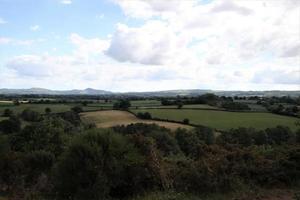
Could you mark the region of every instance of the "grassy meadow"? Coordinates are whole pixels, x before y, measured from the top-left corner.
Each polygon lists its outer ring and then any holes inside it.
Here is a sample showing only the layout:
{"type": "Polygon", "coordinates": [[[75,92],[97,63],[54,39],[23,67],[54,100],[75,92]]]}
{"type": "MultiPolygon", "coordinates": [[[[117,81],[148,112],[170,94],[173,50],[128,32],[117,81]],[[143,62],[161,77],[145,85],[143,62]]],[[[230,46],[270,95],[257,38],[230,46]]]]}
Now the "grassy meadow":
{"type": "MultiPolygon", "coordinates": [[[[69,111],[70,109],[79,104],[21,104],[17,106],[13,105],[14,104],[9,105],[5,104],[5,105],[0,104],[0,115],[2,114],[4,110],[8,108],[8,109],[12,110],[15,114],[19,114],[25,109],[29,109],[38,112],[42,114],[45,113],[45,108],[50,108],[52,113],[57,113],[69,111]]],[[[83,111],[93,111],[103,109],[110,109],[113,107],[104,107],[97,105],[91,106],[87,105],[89,106],[82,106],[83,111]]],[[[0,119],[1,121],[1,117],[0,119]]]]}
{"type": "Polygon", "coordinates": [[[299,121],[299,119],[292,117],[285,116],[268,113],[242,112],[229,112],[225,111],[205,110],[171,109],[136,109],[138,110],[131,110],[136,113],[141,112],[148,112],[155,118],[174,120],[178,121],[182,121],[186,118],[190,120],[190,123],[194,124],[207,126],[221,130],[227,130],[232,128],[245,127],[252,127],[258,129],[263,129],[276,126],[281,125],[287,126],[294,130],[296,129],[295,122],[299,121]]]}

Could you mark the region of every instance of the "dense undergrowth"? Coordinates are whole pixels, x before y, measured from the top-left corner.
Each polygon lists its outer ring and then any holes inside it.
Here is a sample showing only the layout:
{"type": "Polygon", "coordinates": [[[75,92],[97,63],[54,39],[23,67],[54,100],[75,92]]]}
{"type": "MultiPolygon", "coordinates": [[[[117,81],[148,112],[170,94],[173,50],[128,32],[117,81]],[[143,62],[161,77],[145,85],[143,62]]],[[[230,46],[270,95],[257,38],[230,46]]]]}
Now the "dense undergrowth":
{"type": "Polygon", "coordinates": [[[230,194],[238,194],[244,191],[258,190],[262,188],[298,188],[300,177],[300,132],[293,132],[287,127],[270,128],[263,131],[258,131],[252,128],[240,128],[217,134],[210,128],[202,127],[191,130],[179,129],[174,132],[156,125],[137,124],[125,126],[118,126],[111,129],[97,129],[91,124],[83,124],[75,111],[57,115],[35,116],[32,121],[29,112],[27,117],[27,126],[22,126],[18,116],[12,116],[0,123],[0,194],[4,197],[10,199],[130,199],[138,200],[167,199],[178,200],[183,199],[218,199],[231,198],[230,194]]]}

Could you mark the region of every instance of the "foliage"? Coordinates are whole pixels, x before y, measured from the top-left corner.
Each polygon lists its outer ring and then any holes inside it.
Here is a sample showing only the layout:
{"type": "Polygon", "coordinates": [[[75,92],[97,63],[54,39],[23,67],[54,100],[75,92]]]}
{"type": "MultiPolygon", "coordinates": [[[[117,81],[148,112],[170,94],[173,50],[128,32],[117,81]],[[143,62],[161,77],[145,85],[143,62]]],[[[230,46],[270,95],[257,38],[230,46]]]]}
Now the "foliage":
{"type": "Polygon", "coordinates": [[[250,108],[247,104],[238,102],[237,102],[226,101],[222,103],[221,106],[221,107],[226,109],[229,110],[235,110],[233,111],[242,110],[250,110],[250,108]]]}
{"type": "Polygon", "coordinates": [[[10,116],[10,118],[6,120],[0,121],[0,132],[3,132],[5,134],[9,134],[13,133],[18,132],[21,130],[21,122],[19,118],[15,116],[10,116]]]}
{"type": "Polygon", "coordinates": [[[25,109],[21,114],[22,119],[26,121],[35,122],[40,121],[42,117],[41,116],[38,112],[28,109],[25,109]]]}
{"type": "Polygon", "coordinates": [[[13,115],[13,111],[10,109],[7,108],[3,111],[3,115],[1,116],[5,117],[9,117],[13,115]]]}
{"type": "Polygon", "coordinates": [[[151,119],[152,117],[150,113],[148,112],[143,112],[145,113],[139,112],[139,114],[138,112],[136,116],[141,119],[151,119]]]}
{"type": "Polygon", "coordinates": [[[124,137],[107,130],[88,131],[85,135],[80,136],[74,140],[59,162],[56,170],[55,187],[60,197],[64,199],[68,198],[77,199],[102,199],[108,197],[109,195],[118,196],[128,195],[135,190],[134,186],[138,186],[138,179],[128,176],[127,172],[140,167],[144,162],[143,156],[139,154],[136,148],[124,137]]]}
{"type": "Polygon", "coordinates": [[[114,103],[113,107],[114,109],[127,110],[131,105],[129,100],[125,99],[122,99],[114,103]]]}
{"type": "Polygon", "coordinates": [[[77,113],[83,112],[82,107],[80,106],[74,106],[76,107],[72,107],[71,110],[76,113],[79,114],[77,113]]]}

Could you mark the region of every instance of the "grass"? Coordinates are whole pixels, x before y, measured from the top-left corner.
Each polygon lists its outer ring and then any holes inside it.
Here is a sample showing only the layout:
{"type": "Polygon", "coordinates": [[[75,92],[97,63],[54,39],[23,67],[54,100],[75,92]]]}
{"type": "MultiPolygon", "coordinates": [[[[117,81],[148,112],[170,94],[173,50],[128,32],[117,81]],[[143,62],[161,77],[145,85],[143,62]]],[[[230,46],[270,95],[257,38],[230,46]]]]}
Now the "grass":
{"type": "Polygon", "coordinates": [[[190,123],[194,124],[207,126],[221,130],[227,130],[232,128],[245,127],[252,127],[258,129],[265,129],[270,127],[274,127],[278,125],[282,125],[290,127],[294,131],[296,128],[295,122],[300,120],[296,118],[292,117],[278,115],[270,113],[231,112],[224,111],[206,110],[201,110],[167,109],[138,109],[136,110],[131,110],[134,112],[147,112],[151,113],[152,117],[163,119],[167,119],[172,120],[181,121],[186,118],[190,120],[190,123]]]}
{"type": "Polygon", "coordinates": [[[6,117],[0,117],[0,121],[7,119],[9,118],[6,117]]]}
{"type": "Polygon", "coordinates": [[[161,106],[161,102],[157,100],[133,100],[135,101],[130,101],[132,107],[137,107],[135,106],[142,107],[147,107],[151,106],[149,107],[161,106]]]}
{"type": "Polygon", "coordinates": [[[190,126],[177,123],[165,122],[164,122],[152,120],[146,120],[138,119],[137,117],[130,113],[125,111],[109,110],[110,111],[99,111],[93,112],[81,113],[81,117],[83,121],[91,122],[95,123],[97,127],[101,128],[105,128],[112,127],[118,125],[126,125],[134,123],[143,123],[152,124],[154,123],[160,126],[161,126],[174,130],[178,128],[193,128],[190,126]]]}
{"type": "MultiPolygon", "coordinates": [[[[42,114],[45,113],[45,108],[50,108],[52,113],[56,113],[69,111],[72,107],[76,106],[76,104],[20,104],[19,106],[11,105],[0,106],[0,116],[2,115],[3,111],[7,108],[12,110],[15,114],[19,114],[25,109],[29,109],[33,110],[42,114]]],[[[103,109],[109,109],[111,108],[103,107],[102,107],[82,106],[82,109],[85,111],[93,111],[103,109]]]]}
{"type": "Polygon", "coordinates": [[[53,113],[60,112],[69,111],[72,106],[64,104],[21,104],[18,106],[1,106],[0,109],[0,113],[4,113],[3,112],[6,108],[11,109],[14,113],[18,114],[22,112],[25,109],[30,109],[36,111],[40,113],[44,113],[45,112],[45,108],[47,108],[47,107],[51,109],[53,113]]]}

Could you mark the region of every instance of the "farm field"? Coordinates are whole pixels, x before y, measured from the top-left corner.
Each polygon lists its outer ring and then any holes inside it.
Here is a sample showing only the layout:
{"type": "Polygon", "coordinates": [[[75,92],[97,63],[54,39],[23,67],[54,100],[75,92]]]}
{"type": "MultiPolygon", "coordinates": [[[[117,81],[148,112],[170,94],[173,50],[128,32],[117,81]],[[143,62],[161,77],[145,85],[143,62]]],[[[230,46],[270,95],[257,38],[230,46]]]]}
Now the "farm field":
{"type": "MultiPolygon", "coordinates": [[[[186,105],[183,105],[181,109],[187,108],[190,109],[194,108],[197,109],[213,109],[220,110],[220,108],[212,106],[205,104],[190,104],[186,105]]],[[[158,105],[148,104],[147,106],[143,105],[137,106],[141,109],[145,107],[146,108],[175,108],[179,107],[176,105],[158,105]]],[[[133,105],[131,108],[134,109],[135,109],[133,105]]]]}
{"type": "Polygon", "coordinates": [[[141,112],[149,112],[154,118],[167,119],[172,120],[181,121],[186,118],[190,120],[190,123],[195,124],[202,125],[218,129],[219,130],[228,130],[232,128],[245,127],[252,127],[258,129],[264,129],[277,126],[278,125],[282,125],[290,127],[294,131],[296,128],[295,122],[300,120],[299,119],[292,117],[278,115],[270,113],[266,113],[232,112],[221,111],[207,110],[195,110],[173,109],[136,109],[138,110],[131,110],[136,113],[141,112]]]}
{"type": "Polygon", "coordinates": [[[161,106],[161,102],[157,100],[132,100],[134,101],[130,101],[132,107],[137,107],[135,106],[142,107],[154,107],[161,106]]]}
{"type": "Polygon", "coordinates": [[[83,121],[94,122],[98,128],[105,128],[112,127],[118,125],[126,125],[134,123],[145,123],[150,124],[154,123],[160,126],[161,126],[174,130],[178,128],[188,128],[188,129],[192,128],[191,126],[180,124],[179,123],[163,122],[152,120],[145,120],[139,119],[132,114],[128,112],[124,111],[111,110],[107,111],[99,111],[93,112],[81,113],[81,117],[83,121]]]}
{"type": "MultiPolygon", "coordinates": [[[[68,111],[73,107],[77,105],[75,104],[20,104],[19,106],[11,105],[0,105],[0,116],[1,116],[4,110],[7,109],[7,108],[12,110],[15,114],[19,114],[20,113],[25,109],[30,109],[32,110],[40,113],[44,113],[47,107],[51,109],[52,113],[55,113],[68,111]]],[[[101,108],[103,107],[91,106],[82,106],[82,109],[85,111],[90,111],[102,109],[108,109],[105,107],[101,108]]],[[[1,121],[1,117],[0,119],[1,121]]]]}

